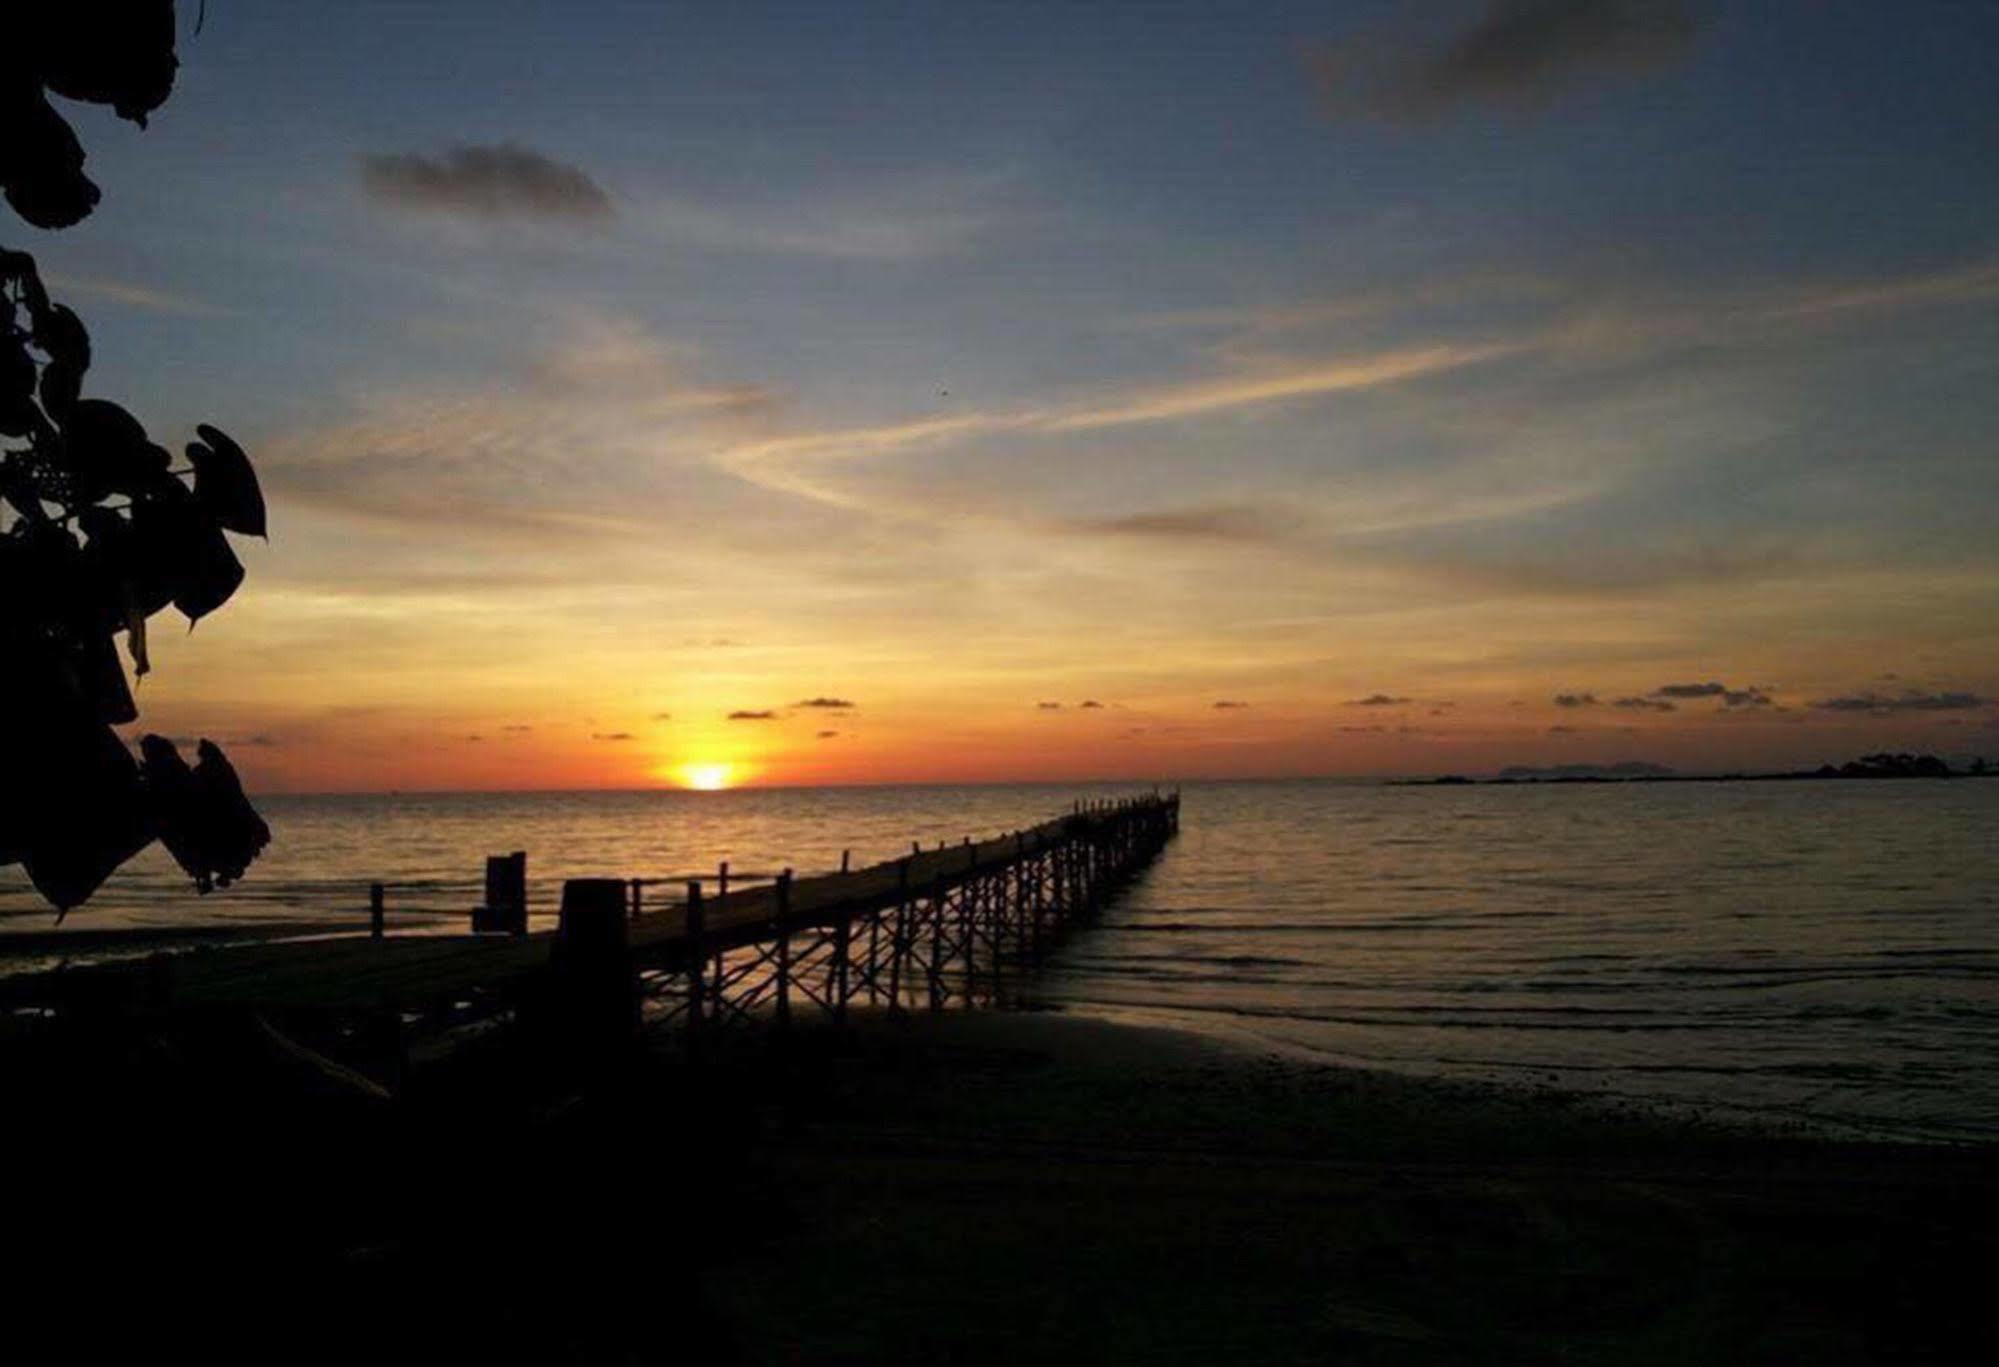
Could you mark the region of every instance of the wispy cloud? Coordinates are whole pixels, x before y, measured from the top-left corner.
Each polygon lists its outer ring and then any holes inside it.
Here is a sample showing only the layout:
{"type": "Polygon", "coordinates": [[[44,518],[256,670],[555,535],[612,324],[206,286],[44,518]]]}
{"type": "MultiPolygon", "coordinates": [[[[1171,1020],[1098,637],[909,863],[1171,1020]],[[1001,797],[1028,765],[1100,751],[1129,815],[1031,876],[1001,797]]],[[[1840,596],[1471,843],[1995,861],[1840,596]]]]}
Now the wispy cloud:
{"type": "Polygon", "coordinates": [[[794,703],[794,707],[808,709],[835,710],[853,710],[857,705],[852,701],[844,698],[825,696],[817,696],[794,703]]]}
{"type": "Polygon", "coordinates": [[[726,720],[732,721],[769,721],[778,719],[779,714],[773,710],[763,710],[740,709],[727,713],[726,720]]]}
{"type": "Polygon", "coordinates": [[[1251,707],[1247,701],[1224,699],[1215,701],[1211,704],[1212,710],[1242,710],[1251,707]]]}
{"type": "Polygon", "coordinates": [[[1541,108],[1577,86],[1648,73],[1676,63],[1688,54],[1700,28],[1692,8],[1681,0],[1490,0],[1470,25],[1445,34],[1409,28],[1358,35],[1309,50],[1308,59],[1327,108],[1334,113],[1406,121],[1427,120],[1473,107],[1541,108]]]}
{"type": "Polygon", "coordinates": [[[530,539],[539,543],[631,543],[646,534],[646,510],[633,499],[671,459],[702,469],[713,445],[763,428],[772,400],[758,385],[716,384],[699,373],[699,352],[615,316],[569,313],[536,319],[533,334],[548,339],[492,385],[420,388],[367,395],[347,421],[279,436],[260,449],[260,469],[269,487],[288,501],[396,526],[419,526],[427,537],[530,539]]]}
{"type": "Polygon", "coordinates": [[[626,731],[603,733],[592,733],[591,740],[601,742],[628,742],[635,739],[634,733],[626,731]]]}
{"type": "Polygon", "coordinates": [[[1053,433],[1167,421],[1286,400],[1378,387],[1454,370],[1503,356],[1520,349],[1512,344],[1430,346],[1304,365],[1279,372],[1195,382],[1144,393],[1045,418],[1040,425],[1053,433]]]}
{"type": "Polygon", "coordinates": [[[1667,700],[1637,696],[1627,696],[1614,699],[1611,704],[1614,708],[1635,711],[1671,712],[1676,711],[1676,704],[1667,700]]]}
{"type": "MultiPolygon", "coordinates": [[[[758,485],[851,510],[863,508],[889,516],[895,509],[872,506],[825,476],[818,468],[911,452],[944,450],[994,435],[1055,436],[1204,417],[1286,401],[1375,389],[1459,370],[1523,351],[1527,342],[1507,341],[1464,345],[1451,344],[1338,357],[1267,363],[1248,373],[1105,395],[1068,404],[915,418],[902,422],[780,436],[738,444],[717,454],[723,467],[758,485]]],[[[1138,535],[1189,536],[1251,533],[1255,516],[1211,508],[1177,516],[1173,511],[1095,525],[1086,520],[1072,528],[1138,535]]],[[[929,516],[927,510],[905,510],[905,517],[929,516]]]]}
{"type": "Polygon", "coordinates": [[[1407,705],[1414,701],[1410,698],[1390,695],[1383,693],[1375,693],[1364,697],[1347,701],[1344,705],[1355,707],[1378,707],[1407,705]]]}
{"type": "Polygon", "coordinates": [[[81,276],[52,272],[44,277],[48,290],[57,298],[74,295],[151,312],[189,316],[220,316],[229,311],[193,297],[130,282],[99,276],[81,276]]]}
{"type": "Polygon", "coordinates": [[[1558,708],[1575,709],[1595,706],[1599,703],[1595,694],[1586,692],[1582,693],[1562,693],[1554,695],[1553,702],[1558,708]]]}
{"type": "Polygon", "coordinates": [[[519,217],[600,221],[613,215],[613,203],[605,191],[582,169],[516,143],[458,145],[436,156],[413,153],[372,154],[362,158],[362,184],[372,198],[404,208],[484,219],[519,217]]]}

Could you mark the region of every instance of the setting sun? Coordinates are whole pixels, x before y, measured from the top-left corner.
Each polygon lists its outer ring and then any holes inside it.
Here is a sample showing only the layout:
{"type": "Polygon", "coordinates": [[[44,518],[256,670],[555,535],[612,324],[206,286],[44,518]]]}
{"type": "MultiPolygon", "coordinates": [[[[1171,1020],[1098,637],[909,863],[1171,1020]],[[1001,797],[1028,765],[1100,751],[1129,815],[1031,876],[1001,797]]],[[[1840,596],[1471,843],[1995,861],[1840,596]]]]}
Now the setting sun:
{"type": "Polygon", "coordinates": [[[731,786],[735,766],[725,763],[686,763],[678,771],[683,785],[690,789],[706,791],[720,790],[731,786]]]}

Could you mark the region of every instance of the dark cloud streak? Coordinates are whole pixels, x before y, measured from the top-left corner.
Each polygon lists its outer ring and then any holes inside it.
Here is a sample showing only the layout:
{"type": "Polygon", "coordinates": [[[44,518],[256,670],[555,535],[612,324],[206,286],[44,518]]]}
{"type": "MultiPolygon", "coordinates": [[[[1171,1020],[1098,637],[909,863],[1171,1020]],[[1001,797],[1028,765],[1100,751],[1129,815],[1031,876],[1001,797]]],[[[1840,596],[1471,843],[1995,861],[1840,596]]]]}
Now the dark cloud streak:
{"type": "Polygon", "coordinates": [[[406,208],[482,219],[525,218],[604,220],[614,212],[610,197],[583,170],[512,142],[492,145],[459,145],[436,157],[412,153],[373,154],[362,158],[362,184],[372,198],[406,208]]]}
{"type": "Polygon", "coordinates": [[[1313,49],[1307,56],[1329,109],[1337,115],[1374,117],[1394,122],[1420,122],[1476,107],[1544,108],[1573,87],[1660,70],[1685,58],[1701,27],[1693,8],[1683,0],[1490,0],[1471,24],[1443,36],[1409,30],[1361,35],[1313,49]]]}

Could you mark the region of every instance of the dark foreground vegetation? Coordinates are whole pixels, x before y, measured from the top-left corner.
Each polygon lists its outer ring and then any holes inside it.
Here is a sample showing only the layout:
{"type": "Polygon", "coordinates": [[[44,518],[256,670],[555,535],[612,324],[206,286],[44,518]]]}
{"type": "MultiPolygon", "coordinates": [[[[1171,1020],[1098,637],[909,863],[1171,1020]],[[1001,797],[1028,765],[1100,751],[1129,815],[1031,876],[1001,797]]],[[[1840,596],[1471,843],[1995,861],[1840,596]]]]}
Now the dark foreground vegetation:
{"type": "Polygon", "coordinates": [[[178,1021],[66,1036],[17,1020],[4,1044],[18,1143],[9,1167],[10,1357],[18,1361],[706,1363],[1063,1362],[1945,1362],[1985,1330],[1984,1279],[1999,1255],[1999,1170],[1990,1151],[1844,1145],[1587,1108],[1559,1095],[1491,1092],[1226,1054],[1180,1037],[1046,1016],[987,1012],[741,1039],[697,1068],[668,1048],[635,1053],[584,1078],[522,1039],[497,1035],[451,1062],[335,1080],[249,1020],[178,1021]]]}

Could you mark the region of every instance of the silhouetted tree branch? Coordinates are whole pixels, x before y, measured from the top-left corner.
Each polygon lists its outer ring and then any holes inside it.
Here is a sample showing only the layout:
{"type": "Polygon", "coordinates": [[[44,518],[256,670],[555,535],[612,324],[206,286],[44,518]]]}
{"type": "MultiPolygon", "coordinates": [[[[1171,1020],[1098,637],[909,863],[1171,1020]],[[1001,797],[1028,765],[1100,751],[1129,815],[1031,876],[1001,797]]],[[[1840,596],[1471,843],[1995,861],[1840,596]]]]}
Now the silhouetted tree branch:
{"type": "MultiPolygon", "coordinates": [[[[138,718],[114,639],[122,632],[135,677],[148,673],[147,620],[170,604],[193,622],[224,605],[245,575],[224,532],[263,536],[267,529],[262,495],[248,457],[224,432],[203,424],[187,448],[191,485],[172,469],[171,457],[123,407],[82,393],[92,354],[87,331],[75,313],[49,297],[31,256],[0,248],[0,713],[11,729],[0,785],[0,864],[22,862],[37,889],[63,913],[87,899],[113,870],[158,837],[203,892],[239,877],[270,839],[221,749],[204,739],[191,769],[167,739],[145,735],[137,760],[112,728],[138,718]]],[[[169,95],[178,63],[172,0],[54,0],[21,5],[0,22],[0,190],[20,216],[39,228],[63,228],[88,215],[99,199],[80,144],[48,95],[104,104],[140,125],[169,95]]]]}

